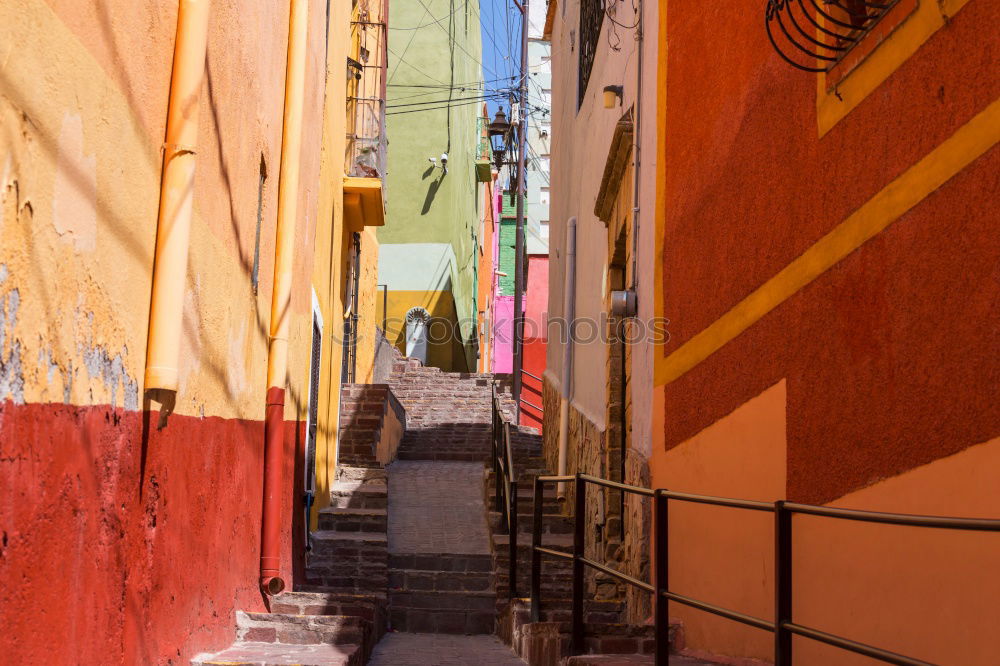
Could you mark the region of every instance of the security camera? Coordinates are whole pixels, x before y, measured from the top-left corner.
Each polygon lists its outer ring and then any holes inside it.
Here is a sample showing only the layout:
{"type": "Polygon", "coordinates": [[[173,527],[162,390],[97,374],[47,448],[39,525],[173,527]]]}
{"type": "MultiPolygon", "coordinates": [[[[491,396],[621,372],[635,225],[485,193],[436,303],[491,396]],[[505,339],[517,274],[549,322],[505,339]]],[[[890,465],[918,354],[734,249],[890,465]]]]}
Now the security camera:
{"type": "Polygon", "coordinates": [[[431,164],[436,165],[437,161],[435,157],[429,157],[428,160],[431,164]]]}
{"type": "Polygon", "coordinates": [[[448,161],[448,157],[447,153],[442,153],[441,157],[441,161],[442,165],[447,165],[448,161]]]}

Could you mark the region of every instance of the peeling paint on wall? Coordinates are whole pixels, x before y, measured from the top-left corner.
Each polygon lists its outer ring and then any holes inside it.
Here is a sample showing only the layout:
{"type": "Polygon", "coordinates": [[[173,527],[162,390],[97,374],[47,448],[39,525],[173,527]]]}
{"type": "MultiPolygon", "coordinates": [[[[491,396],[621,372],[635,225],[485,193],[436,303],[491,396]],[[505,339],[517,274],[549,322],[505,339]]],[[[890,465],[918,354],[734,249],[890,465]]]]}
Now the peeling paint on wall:
{"type": "Polygon", "coordinates": [[[110,403],[114,406],[118,406],[117,398],[119,384],[122,388],[123,407],[128,410],[133,411],[138,409],[138,382],[126,373],[124,367],[124,359],[127,355],[127,348],[123,347],[121,352],[111,356],[108,350],[100,346],[81,349],[84,366],[91,378],[99,377],[110,393],[110,403]]]}
{"type": "MultiPolygon", "coordinates": [[[[16,287],[0,298],[0,400],[9,398],[16,404],[25,404],[24,391],[25,385],[22,360],[22,342],[14,337],[14,332],[17,322],[17,316],[20,305],[20,292],[16,287]]],[[[7,265],[0,265],[0,285],[7,281],[8,275],[7,265]]]]}

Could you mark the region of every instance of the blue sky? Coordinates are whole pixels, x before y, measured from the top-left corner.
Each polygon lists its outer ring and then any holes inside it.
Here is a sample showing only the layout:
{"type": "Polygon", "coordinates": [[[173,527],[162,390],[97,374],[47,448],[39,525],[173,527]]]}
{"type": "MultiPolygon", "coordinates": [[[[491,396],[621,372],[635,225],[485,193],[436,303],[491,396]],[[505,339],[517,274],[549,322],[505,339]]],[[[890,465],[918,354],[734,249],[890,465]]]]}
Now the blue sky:
{"type": "MultiPolygon", "coordinates": [[[[501,89],[509,88],[516,83],[516,77],[519,71],[520,53],[521,13],[511,0],[480,0],[480,10],[482,37],[483,73],[487,92],[494,92],[501,89]]],[[[488,101],[491,118],[495,113],[499,102],[488,101]]],[[[501,104],[509,114],[509,104],[505,99],[501,104]]],[[[540,3],[545,0],[533,0],[540,3]]]]}

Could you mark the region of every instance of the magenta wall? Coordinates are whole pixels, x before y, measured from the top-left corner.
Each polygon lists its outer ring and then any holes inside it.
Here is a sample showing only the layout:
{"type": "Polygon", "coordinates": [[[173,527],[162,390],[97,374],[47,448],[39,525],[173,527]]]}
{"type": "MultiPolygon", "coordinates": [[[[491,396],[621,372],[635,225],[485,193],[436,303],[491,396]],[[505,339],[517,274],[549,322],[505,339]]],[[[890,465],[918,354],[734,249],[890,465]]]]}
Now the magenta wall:
{"type": "Polygon", "coordinates": [[[494,337],[493,372],[500,373],[511,373],[513,368],[512,330],[514,307],[513,296],[507,296],[497,295],[494,307],[494,314],[493,331],[494,337]]]}

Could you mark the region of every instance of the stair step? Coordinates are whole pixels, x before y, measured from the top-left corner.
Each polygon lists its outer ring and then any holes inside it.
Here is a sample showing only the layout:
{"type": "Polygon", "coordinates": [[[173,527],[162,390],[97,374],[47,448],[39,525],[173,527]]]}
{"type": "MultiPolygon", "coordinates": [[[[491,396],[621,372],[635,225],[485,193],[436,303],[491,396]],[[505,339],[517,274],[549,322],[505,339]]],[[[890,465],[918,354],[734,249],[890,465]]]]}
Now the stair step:
{"type": "Polygon", "coordinates": [[[300,615],[273,613],[249,613],[240,611],[236,613],[237,625],[237,640],[241,642],[260,642],[302,645],[307,644],[352,645],[365,645],[371,630],[370,624],[360,617],[339,615],[300,615]]]}
{"type": "Polygon", "coordinates": [[[380,481],[357,482],[349,481],[339,481],[333,484],[331,491],[331,505],[338,508],[387,508],[387,486],[384,480],[380,481]]]}
{"type": "Polygon", "coordinates": [[[325,591],[321,592],[298,592],[284,592],[272,598],[270,607],[272,612],[299,615],[349,615],[359,617],[372,623],[376,627],[380,625],[386,602],[384,596],[348,594],[325,591]]]}
{"type": "Polygon", "coordinates": [[[459,591],[472,592],[490,592],[495,594],[493,576],[492,572],[466,573],[408,570],[390,570],[389,575],[389,585],[390,593],[394,591],[403,591],[422,592],[436,591],[455,592],[459,591]]]}
{"type": "Polygon", "coordinates": [[[318,522],[319,530],[325,531],[379,533],[384,534],[387,529],[387,509],[374,509],[350,507],[328,507],[321,510],[318,515],[318,522]]]}
{"type": "MultiPolygon", "coordinates": [[[[384,485],[386,477],[385,469],[379,465],[373,466],[353,466],[341,464],[337,468],[338,483],[361,483],[376,480],[380,480],[384,485]]],[[[335,484],[334,489],[338,486],[335,484]]]]}
{"type": "Polygon", "coordinates": [[[211,666],[224,664],[228,666],[282,666],[287,665],[310,666],[363,666],[365,659],[362,647],[357,645],[289,645],[285,644],[248,642],[235,644],[229,648],[213,655],[202,655],[191,660],[192,666],[211,666]]]}

